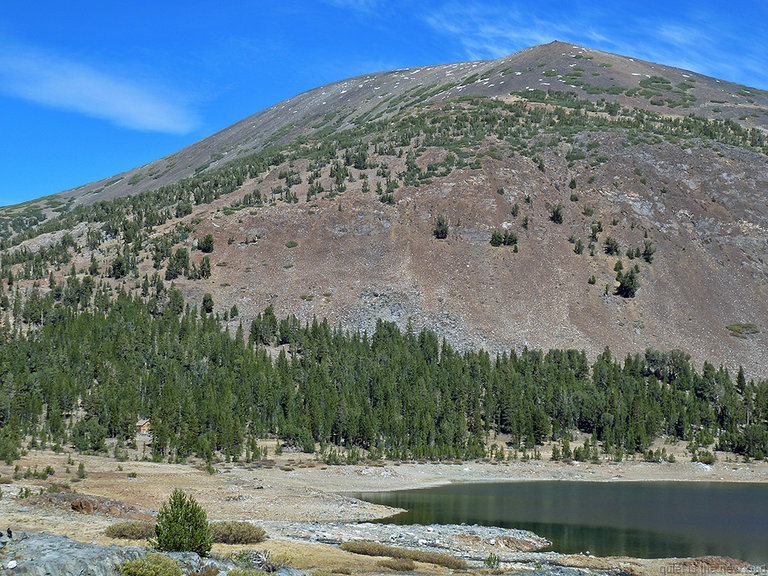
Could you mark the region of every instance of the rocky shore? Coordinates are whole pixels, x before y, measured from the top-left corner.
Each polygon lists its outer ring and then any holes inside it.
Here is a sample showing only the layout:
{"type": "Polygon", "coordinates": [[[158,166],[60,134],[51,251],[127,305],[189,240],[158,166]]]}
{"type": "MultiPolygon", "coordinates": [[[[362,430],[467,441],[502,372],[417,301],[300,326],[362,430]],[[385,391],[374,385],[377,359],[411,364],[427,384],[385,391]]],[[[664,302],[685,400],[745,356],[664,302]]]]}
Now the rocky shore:
{"type": "Polygon", "coordinates": [[[549,547],[551,542],[529,531],[476,525],[437,524],[431,525],[400,525],[371,523],[315,522],[311,523],[279,522],[261,522],[262,526],[274,537],[337,545],[345,542],[364,541],[377,542],[401,548],[444,553],[466,560],[470,566],[481,565],[490,554],[494,554],[504,562],[542,561],[559,557],[554,553],[529,553],[549,547]]]}
{"type": "MultiPolygon", "coordinates": [[[[18,462],[20,471],[53,467],[57,472],[51,479],[21,478],[11,480],[15,468],[0,462],[0,474],[5,480],[0,498],[0,529],[12,528],[15,536],[0,549],[0,575],[31,574],[111,576],[120,562],[151,551],[140,541],[115,542],[104,534],[110,524],[130,519],[150,521],[175,487],[190,493],[208,512],[210,521],[234,520],[251,521],[266,529],[269,539],[256,547],[293,558],[290,566],[318,574],[387,574],[377,564],[381,559],[363,557],[339,550],[338,543],[370,540],[395,547],[447,554],[463,559],[475,571],[492,555],[500,561],[503,573],[561,566],[598,573],[614,571],[646,576],[683,573],[730,574],[767,574],[765,567],[753,567],[739,560],[720,558],[641,559],[620,557],[598,558],[587,555],[564,555],[546,550],[547,541],[526,531],[462,525],[400,526],[370,522],[396,514],[400,510],[355,499],[356,494],[372,491],[397,490],[454,483],[538,480],[572,480],[618,482],[649,481],[768,482],[767,462],[737,462],[721,457],[711,466],[685,461],[682,454],[676,463],[661,464],[638,461],[569,464],[547,460],[445,463],[387,462],[349,466],[325,466],[315,455],[283,454],[270,466],[263,463],[219,463],[211,474],[197,463],[163,464],[135,459],[121,462],[95,455],[77,455],[87,471],[85,479],[76,477],[70,455],[32,450],[18,462]],[[18,564],[13,568],[6,567],[12,560],[18,564]]],[[[448,572],[421,565],[418,573],[443,576],[448,572]]],[[[232,547],[214,545],[214,552],[223,555],[233,551],[232,547]]]]}
{"type": "MultiPolygon", "coordinates": [[[[400,525],[365,523],[327,523],[268,522],[263,524],[272,538],[336,545],[346,542],[361,541],[378,542],[401,548],[445,553],[466,560],[471,567],[480,567],[490,554],[494,554],[505,563],[522,563],[555,560],[560,555],[553,553],[530,554],[530,552],[548,547],[550,542],[528,531],[479,526],[457,525],[400,525]]],[[[3,568],[13,574],[62,576],[86,574],[94,576],[110,576],[118,573],[117,567],[123,562],[145,556],[150,549],[140,546],[123,546],[81,542],[46,532],[16,532],[11,538],[0,536],[0,556],[3,568]],[[9,562],[17,562],[13,567],[9,567],[9,562]]],[[[225,573],[228,568],[227,563],[215,558],[202,559],[195,553],[172,554],[187,572],[198,573],[209,565],[225,573]]],[[[287,573],[282,576],[296,576],[287,573]]]]}
{"type": "MultiPolygon", "coordinates": [[[[705,574],[709,576],[738,574],[761,576],[768,574],[764,567],[756,567],[742,561],[721,557],[645,560],[625,558],[598,558],[582,555],[575,556],[536,550],[549,542],[527,531],[463,525],[402,526],[378,524],[268,522],[264,524],[270,531],[270,542],[281,541],[285,550],[297,550],[302,546],[312,546],[310,554],[315,555],[344,542],[365,541],[380,542],[394,547],[441,553],[464,559],[470,571],[478,570],[478,574],[544,576],[654,576],[672,574],[705,574]],[[495,556],[503,570],[488,570],[485,560],[495,556]]],[[[0,535],[0,576],[118,576],[123,562],[143,557],[155,551],[147,546],[106,544],[79,541],[47,532],[17,531],[9,538],[4,534],[0,535]]],[[[236,567],[222,554],[213,554],[207,558],[188,552],[166,554],[177,561],[184,574],[213,574],[226,576],[236,567]]],[[[310,572],[284,567],[274,573],[278,576],[311,576],[310,572]]],[[[382,574],[388,571],[367,569],[363,573],[382,574]]],[[[443,570],[426,574],[448,574],[443,570]]]]}
{"type": "MultiPolygon", "coordinates": [[[[556,554],[536,555],[536,564],[540,567],[533,571],[517,548],[546,542],[532,534],[521,531],[471,526],[400,526],[365,524],[353,525],[320,523],[309,525],[270,526],[285,537],[328,543],[356,540],[388,539],[394,546],[418,549],[441,550],[446,553],[456,553],[470,561],[469,567],[481,567],[478,544],[507,552],[502,561],[510,562],[512,555],[519,564],[507,565],[512,568],[509,573],[522,569],[530,576],[588,576],[596,572],[547,564],[547,556],[555,560],[556,554]]],[[[103,545],[95,543],[85,543],[52,533],[17,532],[11,538],[0,536],[0,573],[4,576],[118,576],[123,562],[143,557],[152,552],[150,548],[138,546],[103,545]]],[[[184,574],[216,573],[220,576],[225,576],[236,567],[221,556],[203,558],[192,552],[166,554],[178,562],[184,574]]],[[[278,576],[312,576],[308,573],[285,567],[274,573],[278,576]]]]}

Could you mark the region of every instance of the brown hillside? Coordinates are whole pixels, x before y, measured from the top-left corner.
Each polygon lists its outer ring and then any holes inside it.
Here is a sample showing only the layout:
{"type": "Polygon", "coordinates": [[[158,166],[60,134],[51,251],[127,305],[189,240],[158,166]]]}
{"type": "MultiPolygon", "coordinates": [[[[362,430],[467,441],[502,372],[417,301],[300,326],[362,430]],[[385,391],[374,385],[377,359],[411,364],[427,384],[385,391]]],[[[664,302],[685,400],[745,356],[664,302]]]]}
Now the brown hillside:
{"type": "MultiPolygon", "coordinates": [[[[144,276],[164,272],[168,260],[153,268],[153,244],[183,222],[193,233],[173,246],[187,248],[197,266],[204,255],[194,247],[207,233],[215,236],[210,279],[175,278],[190,304],[200,305],[204,293],[212,293],[219,314],[237,306],[240,315],[229,322],[232,331],[272,303],[278,315],[293,314],[306,321],[317,315],[351,329],[372,330],[378,318],[432,329],[461,349],[483,347],[494,352],[523,348],[578,348],[594,356],[608,346],[618,356],[651,348],[685,350],[699,365],[706,360],[733,368],[743,365],[752,376],[768,376],[768,291],[765,256],[768,231],[766,144],[759,139],[768,125],[767,94],[685,71],[561,43],[530,48],[500,60],[444,65],[374,74],[314,89],[251,117],[165,159],[111,179],[61,194],[73,206],[147,191],[197,173],[201,179],[270,144],[284,151],[284,156],[262,170],[253,169],[243,185],[209,202],[194,203],[192,214],[171,218],[145,232],[134,272],[121,280],[105,278],[122,244],[119,235],[108,235],[93,251],[85,246],[87,231],[106,229],[100,221],[83,221],[71,230],[81,250],[73,255],[78,270],[87,268],[93,252],[106,282],[137,290],[144,276]],[[637,264],[639,288],[633,299],[616,295],[616,261],[626,273],[637,264]],[[490,246],[493,230],[515,232],[518,246],[490,246]],[[444,241],[432,236],[438,213],[446,216],[450,228],[444,241]],[[263,202],[243,206],[243,198],[258,191],[263,202]],[[619,254],[606,254],[607,237],[618,241],[619,254]],[[333,174],[336,165],[348,169],[341,186],[333,174]],[[640,255],[647,240],[656,251],[647,260],[640,255]],[[603,226],[590,250],[591,228],[599,222],[603,226]],[[562,206],[562,224],[550,219],[556,205],[562,206]],[[356,165],[349,155],[363,150],[366,159],[356,165]],[[709,119],[689,123],[684,119],[692,114],[709,119]],[[391,204],[382,192],[393,185],[391,204]],[[580,255],[573,250],[579,240],[585,247],[580,255]]],[[[33,237],[23,244],[30,250],[59,241],[63,231],[33,237]]],[[[200,184],[194,180],[178,194],[192,199],[200,184]]]]}

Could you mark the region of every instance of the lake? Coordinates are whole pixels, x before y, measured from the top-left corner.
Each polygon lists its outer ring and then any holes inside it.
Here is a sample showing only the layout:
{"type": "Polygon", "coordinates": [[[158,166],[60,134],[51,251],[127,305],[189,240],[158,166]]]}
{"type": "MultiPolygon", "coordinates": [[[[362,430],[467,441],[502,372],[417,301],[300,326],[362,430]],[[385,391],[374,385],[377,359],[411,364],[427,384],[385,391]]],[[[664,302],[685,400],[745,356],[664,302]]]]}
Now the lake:
{"type": "Polygon", "coordinates": [[[649,558],[719,555],[743,559],[755,564],[768,564],[768,484],[705,483],[701,482],[610,482],[537,481],[448,485],[434,488],[393,492],[356,494],[360,499],[408,510],[382,522],[406,524],[475,524],[527,529],[553,542],[552,550],[565,553],[589,552],[597,556],[620,555],[649,558]]]}

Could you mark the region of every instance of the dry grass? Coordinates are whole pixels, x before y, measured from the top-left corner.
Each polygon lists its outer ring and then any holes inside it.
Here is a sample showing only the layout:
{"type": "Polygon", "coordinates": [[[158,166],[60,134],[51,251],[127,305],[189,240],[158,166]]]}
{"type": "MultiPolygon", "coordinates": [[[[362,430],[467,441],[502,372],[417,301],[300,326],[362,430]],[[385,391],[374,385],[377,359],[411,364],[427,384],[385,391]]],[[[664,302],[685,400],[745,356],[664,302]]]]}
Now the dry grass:
{"type": "MultiPolygon", "coordinates": [[[[338,546],[325,544],[273,539],[270,539],[260,545],[260,549],[267,549],[276,554],[290,556],[290,568],[306,571],[319,576],[356,576],[367,575],[372,576],[390,574],[394,572],[379,565],[380,558],[369,556],[361,556],[341,550],[338,546]]],[[[454,572],[445,567],[428,564],[417,564],[417,573],[423,576],[449,576],[454,572]]],[[[214,545],[222,552],[226,552],[223,545],[214,545]]]]}
{"type": "Polygon", "coordinates": [[[462,570],[467,568],[467,563],[463,560],[446,554],[399,548],[393,547],[373,542],[347,542],[340,545],[340,549],[357,554],[372,556],[387,556],[394,559],[408,559],[420,562],[432,564],[449,568],[462,570]]]}
{"type": "Polygon", "coordinates": [[[413,560],[404,558],[389,558],[378,562],[379,566],[400,572],[407,572],[415,570],[415,564],[413,560]]]}

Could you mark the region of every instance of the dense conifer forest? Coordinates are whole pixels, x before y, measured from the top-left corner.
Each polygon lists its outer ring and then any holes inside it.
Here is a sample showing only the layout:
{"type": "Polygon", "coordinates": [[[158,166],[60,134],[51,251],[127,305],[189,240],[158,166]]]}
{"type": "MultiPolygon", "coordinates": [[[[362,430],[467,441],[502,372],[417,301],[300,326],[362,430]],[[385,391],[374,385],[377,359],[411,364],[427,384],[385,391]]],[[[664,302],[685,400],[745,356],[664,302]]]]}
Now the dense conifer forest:
{"type": "Polygon", "coordinates": [[[741,370],[734,381],[728,371],[706,364],[698,373],[684,353],[648,350],[642,355],[616,360],[607,348],[591,365],[584,353],[575,350],[525,351],[492,357],[484,351],[458,353],[431,331],[400,330],[395,324],[379,321],[374,333],[349,333],[317,319],[303,326],[294,316],[278,320],[269,307],[245,330],[241,325],[234,335],[228,333],[219,317],[184,305],[180,291],[156,277],[141,294],[113,293],[105,285],[85,287],[75,275],[58,292],[27,299],[19,314],[33,325],[26,332],[5,323],[0,329],[0,457],[10,462],[24,449],[46,445],[58,449],[69,442],[78,450],[102,451],[106,438],[115,437],[120,446],[134,442],[137,419],[147,417],[152,423],[152,458],[180,461],[194,454],[202,458],[254,459],[263,456],[254,440],[271,436],[308,451],[343,445],[373,458],[484,458],[498,433],[509,434],[515,446],[534,450],[536,445],[554,438],[566,448],[571,431],[592,434],[593,444],[612,456],[646,451],[658,436],[690,442],[693,451],[713,445],[754,459],[768,455],[768,381],[748,382],[741,370]]]}

